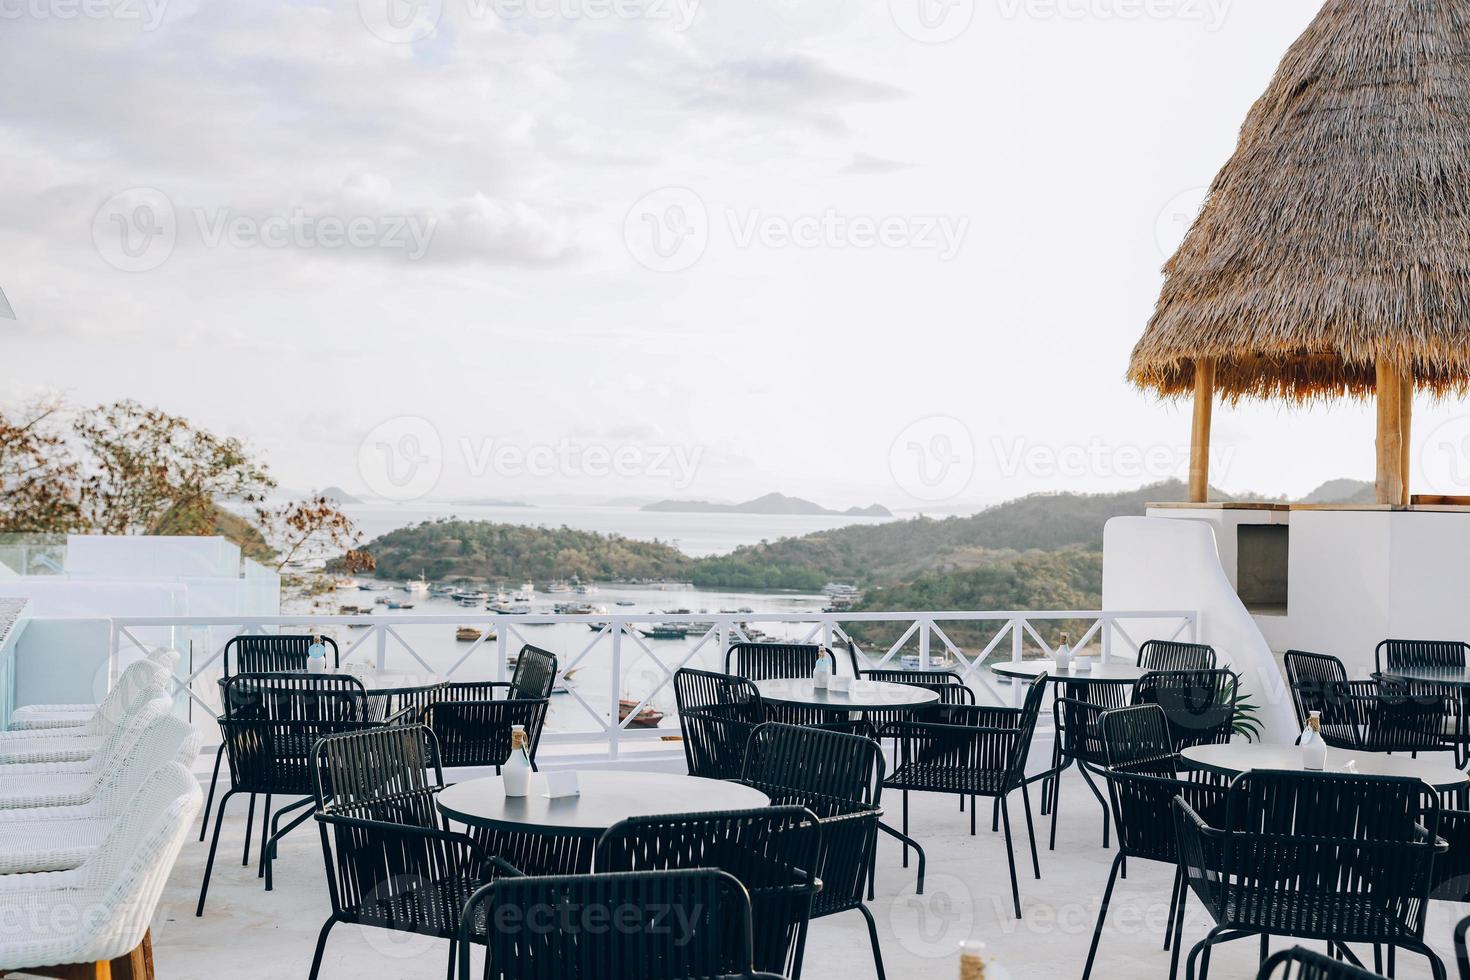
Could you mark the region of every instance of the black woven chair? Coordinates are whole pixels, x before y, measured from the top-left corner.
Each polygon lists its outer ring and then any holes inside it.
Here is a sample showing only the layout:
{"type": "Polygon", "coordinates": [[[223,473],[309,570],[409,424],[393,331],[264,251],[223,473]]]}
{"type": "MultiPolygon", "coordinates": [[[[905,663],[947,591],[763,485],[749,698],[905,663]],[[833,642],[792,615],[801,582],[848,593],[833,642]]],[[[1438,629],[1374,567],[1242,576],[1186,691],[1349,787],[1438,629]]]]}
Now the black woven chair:
{"type": "Polygon", "coordinates": [[[595,867],[600,873],[706,867],[726,871],[742,883],[750,897],[755,968],[799,980],[806,937],[814,897],[821,886],[815,875],[821,839],[816,816],[801,806],[775,806],[750,810],[632,818],[610,828],[596,846],[595,867]]]}
{"type": "Polygon", "coordinates": [[[366,719],[367,699],[359,680],[339,675],[238,674],[225,682],[226,701],[251,694],[259,696],[254,708],[217,719],[222,734],[221,751],[229,762],[230,789],[221,797],[195,915],[202,916],[227,803],[236,795],[246,794],[250,797],[242,864],[248,866],[256,797],[265,796],[259,871],[270,891],[273,887],[272,866],[278,840],[309,818],[316,784],[311,770],[311,749],[317,740],[327,735],[378,727],[366,719]],[[303,798],[279,810],[272,819],[270,811],[273,797],[285,796],[303,798]],[[304,811],[283,828],[279,824],[284,815],[299,808],[304,811]]]}
{"type": "Polygon", "coordinates": [[[513,726],[523,726],[527,734],[532,767],[536,767],[536,752],[549,703],[548,699],[454,700],[457,685],[445,685],[440,698],[420,710],[419,721],[433,731],[438,740],[442,765],[448,768],[475,767],[495,767],[497,772],[510,756],[513,726]]]}
{"type": "Polygon", "coordinates": [[[310,973],[311,980],[317,979],[330,930],[341,922],[427,935],[450,940],[448,967],[452,975],[461,912],[477,889],[500,877],[520,874],[511,865],[483,851],[469,836],[448,830],[433,800],[444,784],[433,733],[421,726],[390,726],[357,733],[329,736],[317,743],[313,755],[314,794],[332,912],[319,933],[310,973]]]}
{"type": "Polygon", "coordinates": [[[1144,675],[1134,687],[1132,704],[1156,704],[1164,709],[1176,752],[1192,746],[1228,743],[1231,739],[1239,689],[1239,678],[1232,670],[1202,670],[1155,671],[1144,675]]]}
{"type": "Polygon", "coordinates": [[[1044,673],[1034,681],[1021,708],[953,706],[948,722],[892,722],[880,730],[880,738],[895,738],[899,754],[893,772],[883,783],[885,789],[901,791],[903,798],[902,834],[907,838],[909,827],[908,793],[914,791],[951,794],[970,797],[972,833],[975,827],[975,803],[977,796],[998,799],[1001,809],[1016,917],[1022,918],[1007,797],[1018,788],[1022,793],[1035,878],[1041,878],[1025,772],[1029,751],[1047,681],[1044,673]]]}
{"type": "Polygon", "coordinates": [[[1154,703],[1106,711],[1100,721],[1100,737],[1108,764],[1101,767],[1089,762],[1080,764],[1093,770],[1106,782],[1117,829],[1118,850],[1110,871],[1082,978],[1090,978],[1116,882],[1129,858],[1162,863],[1175,867],[1164,945],[1168,950],[1182,885],[1174,823],[1173,799],[1181,796],[1208,820],[1223,817],[1226,779],[1196,769],[1175,753],[1169,722],[1162,708],[1154,703]]]}
{"type": "Polygon", "coordinates": [[[864,717],[877,730],[890,722],[910,720],[941,721],[948,717],[947,707],[955,705],[972,705],[976,703],[975,693],[956,672],[895,669],[861,669],[857,675],[863,679],[877,682],[909,685],[932,691],[940,697],[938,702],[919,709],[899,709],[868,712],[864,717]]]}
{"type": "Polygon", "coordinates": [[[1138,664],[1143,671],[1190,671],[1213,670],[1217,665],[1217,655],[1213,647],[1207,644],[1159,640],[1144,641],[1139,651],[1138,664]]]}
{"type": "Polygon", "coordinates": [[[504,878],[476,892],[463,912],[460,934],[460,980],[472,980],[470,944],[487,942],[484,980],[752,980],[771,976],[756,973],[752,961],[750,907],[744,888],[729,873],[708,869],[695,869],[531,878],[504,878]]]}
{"type": "Polygon", "coordinates": [[[1394,752],[1448,751],[1456,747],[1453,735],[1459,724],[1459,697],[1447,688],[1383,676],[1368,680],[1349,681],[1341,661],[1334,657],[1300,651],[1287,651],[1285,664],[1299,723],[1304,726],[1311,711],[1319,711],[1324,739],[1331,746],[1363,751],[1394,752]]]}
{"type": "Polygon", "coordinates": [[[1342,961],[1297,947],[1274,954],[1265,961],[1257,976],[1257,980],[1385,980],[1380,975],[1342,961]]]}
{"type": "Polygon", "coordinates": [[[1375,647],[1375,661],[1378,672],[1390,672],[1396,669],[1432,669],[1463,670],[1470,659],[1470,644],[1460,641],[1384,639],[1375,647]]]}
{"type": "Polygon", "coordinates": [[[1325,742],[1331,746],[1350,749],[1359,747],[1358,718],[1353,699],[1377,695],[1378,686],[1375,680],[1349,681],[1345,668],[1341,660],[1332,656],[1296,650],[1288,650],[1283,660],[1299,728],[1303,730],[1312,711],[1320,714],[1321,733],[1325,742]]]}
{"type": "MultiPolygon", "coordinates": [[[[228,679],[235,673],[259,673],[305,671],[311,645],[319,636],[315,634],[241,634],[233,637],[225,644],[222,659],[223,678],[228,679]],[[231,666],[232,651],[236,660],[234,672],[231,666]]],[[[199,840],[204,841],[222,761],[223,745],[217,750],[208,797],[202,818],[199,840]]],[[[340,666],[338,646],[333,638],[321,636],[321,641],[329,650],[334,668],[340,666]]],[[[227,700],[223,705],[223,714],[230,715],[230,706],[227,700]]]]}
{"type": "MultiPolygon", "coordinates": [[[[237,674],[221,679],[220,686],[225,718],[266,719],[276,721],[324,721],[371,722],[371,699],[366,697],[362,683],[351,676],[311,674],[301,671],[237,674]]],[[[199,839],[203,841],[225,751],[223,739],[216,758],[199,839]]],[[[263,846],[259,876],[267,877],[267,891],[271,888],[270,873],[271,856],[263,846]]],[[[262,843],[271,829],[271,795],[267,793],[262,828],[262,843]]],[[[247,818],[246,841],[246,860],[255,811],[255,794],[251,794],[247,818]]],[[[274,823],[278,832],[280,817],[289,811],[309,806],[309,793],[296,803],[277,812],[274,823]]],[[[303,812],[280,836],[302,823],[311,815],[303,812]]]]}
{"type": "MultiPolygon", "coordinates": [[[[1184,799],[1175,799],[1177,837],[1186,884],[1216,924],[1190,951],[1187,972],[1192,979],[1197,959],[1207,977],[1211,948],[1218,943],[1248,936],[1275,936],[1324,941],[1355,965],[1362,966],[1348,945],[1354,943],[1388,946],[1390,959],[1399,947],[1427,956],[1436,980],[1445,980],[1444,963],[1423,941],[1426,908],[1435,858],[1446,846],[1437,836],[1440,806],[1436,795],[1420,780],[1348,774],[1256,771],[1236,776],[1227,793],[1224,820],[1214,827],[1184,799]]],[[[1184,912],[1182,904],[1175,922],[1174,943],[1180,943],[1184,912]]]]}
{"type": "Polygon", "coordinates": [[[340,666],[338,645],[333,638],[314,634],[277,634],[267,635],[243,634],[233,637],[226,643],[223,654],[223,671],[226,678],[235,673],[254,673],[304,671],[307,665],[309,647],[318,637],[329,652],[334,667],[340,666]],[[231,652],[235,655],[234,671],[231,667],[231,652]]]}
{"type": "MultiPolygon", "coordinates": [[[[821,646],[815,644],[734,642],[730,644],[725,653],[725,672],[753,680],[784,678],[807,678],[813,674],[821,646]]],[[[849,645],[847,651],[848,675],[858,677],[858,664],[855,652],[849,645]]],[[[838,670],[838,659],[835,650],[829,650],[834,672],[838,670]]]]}
{"type": "Polygon", "coordinates": [[[681,667],[674,675],[674,688],[689,775],[720,779],[739,779],[743,772],[746,748],[752,733],[764,720],[764,707],[759,693],[749,680],[729,675],[681,667]]]}
{"type": "MultiPolygon", "coordinates": [[[[1106,712],[1118,709],[1113,702],[1122,700],[1120,692],[1113,691],[1096,700],[1087,700],[1058,696],[1053,703],[1055,742],[1052,767],[1059,765],[1063,756],[1076,762],[1084,782],[1100,805],[1103,813],[1103,847],[1110,847],[1111,811],[1108,802],[1086,763],[1096,767],[1106,764],[1105,748],[1102,740],[1101,719],[1106,712]]],[[[1051,820],[1048,849],[1055,851],[1061,779],[1053,780],[1047,799],[1051,820]]],[[[1092,685],[1095,690],[1118,685],[1092,685]]]]}
{"type": "Polygon", "coordinates": [[[1470,644],[1458,641],[1386,639],[1375,647],[1376,679],[1385,681],[1386,693],[1397,696],[1407,695],[1430,702],[1438,701],[1448,706],[1450,715],[1442,722],[1440,748],[1453,750],[1456,754],[1456,765],[1463,767],[1470,763],[1470,730],[1466,730],[1470,712],[1466,705],[1470,691],[1449,685],[1421,681],[1407,682],[1381,677],[1396,670],[1428,669],[1432,670],[1463,671],[1470,660],[1470,644]]]}
{"type": "MultiPolygon", "coordinates": [[[[809,678],[813,674],[821,646],[814,644],[796,644],[739,642],[731,644],[725,655],[726,673],[746,678],[753,681],[782,678],[809,678]]],[[[820,708],[766,702],[764,706],[765,720],[784,724],[823,727],[838,731],[872,737],[874,727],[863,718],[850,716],[848,712],[835,712],[820,708]]],[[[857,655],[850,645],[847,650],[847,676],[858,677],[857,655]]],[[[837,652],[833,649],[830,653],[833,672],[839,672],[837,652]]]]}
{"type": "Polygon", "coordinates": [[[872,873],[881,813],[880,801],[885,765],[881,747],[869,738],[828,730],[769,723],[759,726],[750,740],[742,782],[766,792],[775,806],[803,806],[817,816],[821,827],[821,850],[815,871],[823,886],[813,902],[812,919],[856,909],[866,918],[878,979],[885,977],[875,919],[864,903],[864,891],[872,873]]]}
{"type": "MultiPolygon", "coordinates": [[[[1104,711],[1125,707],[1128,703],[1128,686],[1117,684],[1091,684],[1077,680],[1065,685],[1066,695],[1058,697],[1053,704],[1055,736],[1053,743],[1051,771],[1058,774],[1068,760],[1076,762],[1085,782],[1103,813],[1103,848],[1110,847],[1110,809],[1108,800],[1082,763],[1102,764],[1099,718],[1104,711]]],[[[1150,639],[1140,646],[1138,664],[1144,671],[1188,668],[1207,669],[1214,667],[1216,653],[1209,645],[1150,639]]],[[[1055,850],[1057,821],[1061,781],[1059,774],[1044,779],[1042,786],[1041,813],[1052,815],[1048,849],[1055,850]]]]}

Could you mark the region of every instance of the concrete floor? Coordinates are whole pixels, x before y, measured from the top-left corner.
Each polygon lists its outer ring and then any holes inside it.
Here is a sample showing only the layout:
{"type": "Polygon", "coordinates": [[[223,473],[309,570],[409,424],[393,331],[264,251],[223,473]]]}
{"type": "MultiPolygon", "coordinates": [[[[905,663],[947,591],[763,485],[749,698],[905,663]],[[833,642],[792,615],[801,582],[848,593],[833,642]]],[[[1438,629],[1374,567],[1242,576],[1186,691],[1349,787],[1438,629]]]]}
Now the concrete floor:
{"type": "MultiPolygon", "coordinates": [[[[912,796],[911,829],[930,854],[927,887],[923,897],[914,896],[914,872],[901,869],[898,844],[885,836],[880,845],[876,900],[869,904],[878,922],[887,974],[896,980],[957,976],[957,944],[969,938],[987,942],[1013,978],[1079,978],[1113,851],[1101,848],[1101,812],[1074,771],[1065,780],[1056,852],[1046,851],[1046,822],[1038,820],[1042,881],[1031,878],[1019,795],[1013,808],[1025,920],[1012,917],[1003,837],[990,831],[985,807],[978,836],[969,836],[969,820],[952,797],[912,796]]],[[[253,869],[239,866],[244,806],[226,824],[205,917],[196,920],[193,912],[208,846],[189,840],[164,895],[153,929],[158,976],[164,980],[306,978],[318,930],[329,912],[323,864],[315,825],[305,825],[284,842],[276,868],[276,891],[265,893],[253,869]]],[[[1171,869],[1139,862],[1118,888],[1094,973],[1099,980],[1167,978],[1170,955],[1161,949],[1171,869]]],[[[402,933],[338,926],[329,943],[321,980],[388,980],[444,977],[448,944],[402,933]]],[[[863,916],[854,911],[813,922],[803,976],[810,980],[867,980],[875,975],[863,916]]],[[[1254,977],[1259,944],[1245,940],[1219,950],[1210,975],[1216,978],[1254,977]]],[[[1454,925],[1470,908],[1431,902],[1429,938],[1454,976],[1451,938],[1454,925]]],[[[1407,980],[1431,975],[1422,958],[1400,956],[1398,976],[1407,980]]],[[[1208,929],[1202,913],[1193,903],[1185,929],[1186,949],[1208,929]]],[[[892,822],[897,823],[898,798],[886,801],[892,822]]]]}

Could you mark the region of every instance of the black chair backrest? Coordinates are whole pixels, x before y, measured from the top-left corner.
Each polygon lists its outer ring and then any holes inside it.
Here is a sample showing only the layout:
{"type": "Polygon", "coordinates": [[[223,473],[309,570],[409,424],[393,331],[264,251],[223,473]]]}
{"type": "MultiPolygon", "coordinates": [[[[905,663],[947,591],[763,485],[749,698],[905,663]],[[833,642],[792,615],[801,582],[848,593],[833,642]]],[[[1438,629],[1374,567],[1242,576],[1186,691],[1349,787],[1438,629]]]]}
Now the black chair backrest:
{"type": "Polygon", "coordinates": [[[558,660],[555,654],[527,643],[520,649],[511,682],[510,697],[524,699],[545,699],[552,694],[558,669],[558,660]]]}
{"type": "Polygon", "coordinates": [[[1341,700],[1330,695],[1348,682],[1346,670],[1341,660],[1333,656],[1289,649],[1284,656],[1284,665],[1299,725],[1304,728],[1310,713],[1314,711],[1323,712],[1325,723],[1327,713],[1341,700]]]}
{"type": "Polygon", "coordinates": [[[674,675],[674,688],[689,775],[721,779],[739,778],[743,772],[746,747],[754,730],[765,718],[762,700],[753,683],[741,677],[681,667],[674,675]]]}
{"type": "Polygon", "coordinates": [[[1261,967],[1256,980],[1384,980],[1380,975],[1343,961],[1335,960],[1327,956],[1306,950],[1301,947],[1294,947],[1271,955],[1261,967]]]}
{"type": "Polygon", "coordinates": [[[316,779],[315,796],[319,813],[427,827],[440,827],[440,818],[431,801],[444,784],[434,732],[421,725],[397,725],[326,736],[313,749],[313,771],[316,779]]]}
{"type": "Polygon", "coordinates": [[[743,780],[766,791],[769,796],[774,789],[780,798],[773,797],[773,803],[803,805],[821,817],[878,804],[886,766],[880,745],[869,738],[830,730],[766,722],[755,730],[747,750],[743,780]]]}
{"type": "MultiPolygon", "coordinates": [[[[231,638],[225,645],[223,660],[223,672],[227,677],[234,673],[248,673],[304,671],[307,665],[309,647],[319,636],[311,634],[278,634],[268,635],[242,634],[231,638]],[[236,657],[232,670],[231,657],[232,650],[236,657]]],[[[334,667],[340,667],[338,645],[332,637],[320,636],[334,667]]]]}
{"type": "Polygon", "coordinates": [[[798,974],[813,897],[821,885],[815,878],[821,837],[817,818],[802,806],[775,806],[749,810],[631,818],[611,827],[596,845],[595,866],[599,872],[662,870],[681,868],[715,868],[732,874],[747,890],[751,899],[755,961],[757,969],[786,976],[798,974]]]}
{"type": "Polygon", "coordinates": [[[1201,670],[1211,670],[1217,666],[1217,657],[1214,648],[1207,644],[1159,640],[1147,640],[1140,648],[1138,664],[1144,671],[1201,670]]]}
{"type": "Polygon", "coordinates": [[[1448,670],[1461,670],[1467,666],[1467,644],[1460,641],[1384,639],[1375,648],[1375,661],[1379,672],[1416,668],[1440,668],[1448,670]]]}
{"type": "Polygon", "coordinates": [[[756,729],[747,751],[743,781],[767,793],[773,804],[803,806],[818,816],[822,826],[821,856],[816,870],[823,886],[814,903],[814,918],[858,907],[863,901],[869,879],[881,811],[878,804],[885,767],[881,746],[870,738],[824,729],[767,723],[756,729]]]}
{"type": "Polygon", "coordinates": [[[225,716],[232,718],[263,718],[278,721],[365,721],[369,720],[369,702],[363,683],[352,675],[294,673],[239,673],[226,678],[222,686],[222,699],[225,716]]]}
{"type": "Polygon", "coordinates": [[[1133,704],[1157,704],[1165,711],[1176,751],[1189,746],[1226,743],[1231,738],[1239,687],[1238,676],[1229,670],[1194,670],[1190,671],[1155,671],[1144,675],[1134,688],[1133,704]]]}
{"type": "MultiPolygon", "coordinates": [[[[777,678],[804,678],[812,676],[821,646],[814,644],[737,642],[731,644],[725,654],[725,672],[754,680],[763,680],[777,678]]],[[[857,677],[857,656],[849,644],[847,651],[848,675],[857,677]]],[[[836,651],[830,650],[833,672],[839,672],[836,651]]]]}
{"type": "Polygon", "coordinates": [[[548,699],[532,699],[470,701],[436,701],[424,707],[420,715],[422,722],[432,730],[437,738],[442,765],[448,767],[500,766],[510,757],[513,725],[524,726],[530,743],[529,752],[533,762],[548,707],[548,699]]]}
{"type": "Polygon", "coordinates": [[[1107,711],[1101,716],[1100,729],[1107,765],[1112,768],[1135,767],[1142,763],[1158,763],[1159,768],[1147,771],[1171,775],[1176,771],[1175,760],[1176,756],[1167,716],[1163,708],[1157,704],[1146,703],[1107,711]]]}
{"type": "Polygon", "coordinates": [[[460,979],[471,980],[470,950],[478,919],[486,923],[485,980],[557,980],[623,977],[639,980],[713,980],[730,977],[749,977],[753,972],[749,899],[740,883],[727,873],[709,868],[566,876],[503,878],[473,894],[461,917],[460,979]]]}

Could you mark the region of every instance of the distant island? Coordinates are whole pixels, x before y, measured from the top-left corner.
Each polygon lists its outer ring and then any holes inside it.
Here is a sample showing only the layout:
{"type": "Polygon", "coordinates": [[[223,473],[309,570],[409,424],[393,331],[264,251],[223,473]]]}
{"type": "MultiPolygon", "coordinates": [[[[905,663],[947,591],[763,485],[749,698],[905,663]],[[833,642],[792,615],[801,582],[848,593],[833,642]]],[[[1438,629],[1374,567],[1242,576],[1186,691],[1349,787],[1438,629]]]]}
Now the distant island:
{"type": "Polygon", "coordinates": [[[319,492],[316,496],[332,501],[340,505],[346,504],[350,505],[363,503],[360,499],[348,493],[340,487],[333,485],[319,492]]]}
{"type": "Polygon", "coordinates": [[[646,504],[640,509],[644,511],[672,513],[729,513],[767,515],[800,515],[874,517],[893,517],[890,509],[876,503],[866,507],[852,507],[845,510],[834,510],[805,499],[774,492],[741,503],[729,504],[688,500],[667,500],[646,504]]]}

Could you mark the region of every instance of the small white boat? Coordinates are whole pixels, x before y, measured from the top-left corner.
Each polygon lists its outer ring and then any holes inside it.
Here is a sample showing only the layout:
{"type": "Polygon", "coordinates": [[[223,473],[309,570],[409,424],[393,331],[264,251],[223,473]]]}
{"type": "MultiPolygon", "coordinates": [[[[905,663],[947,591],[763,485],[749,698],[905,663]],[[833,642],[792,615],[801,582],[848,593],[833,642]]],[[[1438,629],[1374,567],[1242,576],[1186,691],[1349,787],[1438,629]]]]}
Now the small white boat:
{"type": "Polygon", "coordinates": [[[419,578],[410,580],[403,586],[403,590],[412,594],[428,594],[430,587],[422,572],[419,578]]]}
{"type": "Polygon", "coordinates": [[[564,581],[557,580],[549,583],[546,588],[546,592],[555,594],[568,593],[572,592],[572,587],[564,581]]]}
{"type": "Polygon", "coordinates": [[[525,604],[529,604],[534,600],[535,594],[534,584],[530,580],[521,585],[519,589],[514,592],[512,597],[515,602],[525,604]]]}

